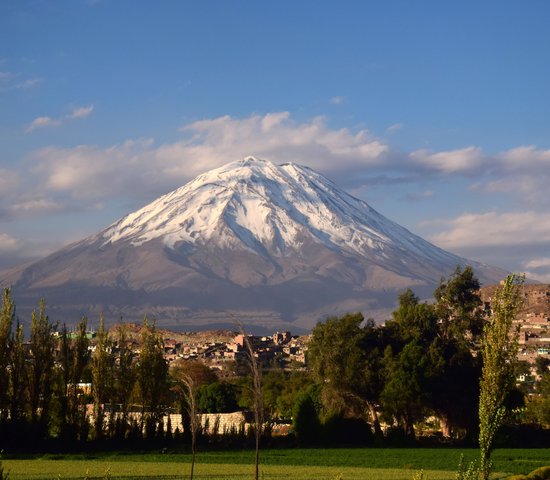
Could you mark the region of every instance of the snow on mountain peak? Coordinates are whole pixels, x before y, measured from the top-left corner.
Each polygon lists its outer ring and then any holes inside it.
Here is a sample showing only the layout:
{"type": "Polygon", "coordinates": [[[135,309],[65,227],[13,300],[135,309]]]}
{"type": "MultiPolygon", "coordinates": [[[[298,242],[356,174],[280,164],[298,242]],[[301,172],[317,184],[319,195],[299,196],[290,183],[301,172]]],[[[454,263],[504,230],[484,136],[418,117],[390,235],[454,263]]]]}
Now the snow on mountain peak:
{"type": "Polygon", "coordinates": [[[385,257],[388,248],[406,251],[423,256],[449,255],[379,214],[366,203],[353,197],[340,189],[333,183],[312,169],[291,163],[277,165],[272,162],[249,156],[200,175],[185,185],[163,196],[137,211],[128,215],[112,225],[100,234],[104,244],[125,240],[136,246],[157,239],[162,240],[167,247],[174,248],[183,243],[194,245],[215,245],[222,248],[244,248],[262,255],[267,251],[270,255],[279,256],[288,250],[299,251],[304,242],[312,241],[327,248],[345,253],[385,257]]]}

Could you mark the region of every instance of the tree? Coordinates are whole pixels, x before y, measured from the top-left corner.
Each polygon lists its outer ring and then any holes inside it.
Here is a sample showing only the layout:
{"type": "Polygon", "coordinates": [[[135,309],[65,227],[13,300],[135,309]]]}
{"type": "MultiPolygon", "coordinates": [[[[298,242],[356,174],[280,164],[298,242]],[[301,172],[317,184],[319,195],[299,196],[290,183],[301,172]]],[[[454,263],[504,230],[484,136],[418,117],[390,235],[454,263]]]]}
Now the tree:
{"type": "Polygon", "coordinates": [[[430,371],[429,361],[424,348],[414,339],[405,346],[403,350],[394,358],[391,354],[391,349],[386,350],[385,356],[387,381],[381,394],[381,399],[385,415],[396,419],[398,424],[402,426],[407,436],[414,437],[414,423],[422,417],[425,408],[427,392],[425,388],[430,371]]]}
{"type": "Polygon", "coordinates": [[[307,445],[318,443],[320,439],[321,426],[317,410],[313,399],[310,392],[305,391],[298,395],[294,406],[292,418],[293,418],[293,427],[296,437],[300,444],[307,445]]]}
{"type": "Polygon", "coordinates": [[[50,417],[50,406],[52,383],[52,377],[54,362],[54,352],[55,344],[53,333],[55,330],[55,325],[50,322],[48,316],[45,315],[45,301],[41,300],[39,306],[38,314],[35,309],[32,313],[30,345],[29,378],[29,402],[31,422],[33,427],[37,428],[38,435],[42,436],[46,434],[50,417]]]}
{"type": "Polygon", "coordinates": [[[380,330],[369,320],[363,328],[364,317],[359,313],[342,315],[342,317],[330,317],[326,322],[317,324],[313,331],[308,350],[308,362],[314,378],[324,387],[324,403],[332,410],[350,409],[362,412],[367,411],[376,430],[380,430],[376,407],[382,387],[383,381],[381,368],[384,348],[381,342],[380,330]]]}
{"type": "Polygon", "coordinates": [[[94,402],[94,416],[95,436],[98,440],[103,437],[103,433],[105,404],[112,399],[114,378],[114,358],[112,354],[112,343],[108,333],[105,329],[102,315],[99,322],[99,328],[97,334],[97,340],[91,361],[92,373],[92,387],[94,402]]]}
{"type": "Polygon", "coordinates": [[[164,359],[164,349],[162,339],[156,330],[154,323],[150,324],[145,317],[141,332],[140,345],[140,351],[138,362],[137,372],[142,406],[142,428],[145,420],[145,412],[147,412],[147,433],[152,434],[156,429],[162,418],[161,405],[162,396],[165,390],[168,370],[166,362],[164,359]]]}
{"type": "Polygon", "coordinates": [[[4,421],[8,419],[9,405],[9,375],[10,355],[10,338],[15,316],[15,304],[11,297],[11,289],[5,288],[3,292],[1,309],[0,314],[0,421],[4,421]]]}
{"type": "Polygon", "coordinates": [[[128,427],[128,415],[136,379],[136,370],[134,364],[134,355],[131,346],[131,342],[127,334],[127,327],[121,323],[116,330],[116,342],[118,349],[118,357],[114,367],[114,395],[115,399],[121,406],[121,411],[122,415],[118,423],[117,434],[124,438],[128,427]]]}
{"type": "Polygon", "coordinates": [[[445,340],[452,338],[462,341],[466,338],[466,332],[474,339],[482,333],[482,311],[478,308],[481,304],[479,293],[480,283],[471,266],[466,266],[463,271],[459,265],[450,278],[442,281],[434,293],[437,315],[440,323],[439,328],[441,337],[445,340]]]}
{"type": "Polygon", "coordinates": [[[191,434],[191,444],[192,458],[190,476],[190,480],[193,479],[196,454],[196,442],[197,436],[200,426],[200,419],[198,415],[197,402],[197,388],[201,386],[212,382],[215,378],[210,369],[205,365],[200,362],[191,362],[179,362],[170,369],[170,376],[172,380],[172,391],[176,393],[180,404],[180,411],[182,415],[183,425],[187,424],[191,434]]]}
{"type": "Polygon", "coordinates": [[[488,480],[492,465],[490,459],[495,434],[502,423],[506,412],[505,403],[508,395],[514,387],[515,383],[514,366],[517,360],[518,344],[518,330],[513,331],[513,322],[522,304],[521,289],[523,278],[511,274],[496,292],[491,315],[488,320],[483,331],[481,349],[483,363],[480,390],[479,408],[480,480],[488,480]]]}
{"type": "Polygon", "coordinates": [[[23,417],[25,408],[27,387],[27,368],[25,352],[23,342],[24,338],[23,327],[18,321],[15,332],[10,341],[10,361],[11,365],[10,376],[10,388],[9,392],[10,400],[10,416],[11,422],[17,424],[23,417]]]}
{"type": "Polygon", "coordinates": [[[472,353],[480,330],[481,315],[480,311],[479,282],[469,266],[462,270],[459,266],[448,280],[443,280],[434,293],[435,304],[420,303],[418,298],[410,289],[400,295],[398,308],[393,312],[393,320],[387,323],[390,335],[394,337],[391,343],[396,352],[412,341],[423,347],[426,353],[426,368],[429,373],[425,376],[423,401],[425,408],[433,410],[439,417],[443,434],[448,437],[457,434],[460,429],[471,430],[476,425],[472,420],[477,409],[478,380],[480,373],[479,363],[472,353]]]}
{"type": "Polygon", "coordinates": [[[253,395],[254,431],[255,443],[255,480],[258,480],[259,476],[259,463],[260,441],[263,432],[264,420],[264,409],[262,383],[262,371],[249,336],[245,334],[243,330],[240,330],[244,337],[244,341],[247,355],[247,360],[252,377],[253,383],[252,391],[253,395]]]}
{"type": "Polygon", "coordinates": [[[89,364],[89,340],[87,332],[87,318],[83,317],[79,323],[75,332],[70,335],[67,328],[64,324],[57,343],[59,352],[57,360],[56,379],[57,416],[57,421],[60,437],[67,442],[72,442],[80,436],[82,440],[86,439],[88,432],[88,421],[86,417],[85,402],[79,385],[83,380],[84,372],[89,364]]]}

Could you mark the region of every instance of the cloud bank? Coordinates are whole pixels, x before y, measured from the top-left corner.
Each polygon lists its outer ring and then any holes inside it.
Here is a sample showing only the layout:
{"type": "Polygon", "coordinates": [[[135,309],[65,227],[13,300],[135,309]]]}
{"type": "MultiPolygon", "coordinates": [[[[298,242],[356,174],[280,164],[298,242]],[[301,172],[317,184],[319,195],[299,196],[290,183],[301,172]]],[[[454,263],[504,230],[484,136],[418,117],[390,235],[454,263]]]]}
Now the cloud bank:
{"type": "MultiPolygon", "coordinates": [[[[18,219],[58,214],[68,211],[85,211],[96,205],[119,201],[139,206],[185,183],[200,173],[246,156],[251,155],[281,163],[289,161],[309,166],[325,174],[352,192],[369,192],[369,186],[399,187],[397,198],[404,202],[438,202],[437,187],[460,178],[472,192],[492,198],[498,204],[503,197],[510,199],[515,209],[507,211],[500,208],[482,209],[421,225],[431,230],[430,240],[442,247],[473,258],[494,260],[496,266],[504,266],[502,258],[510,259],[508,269],[523,269],[536,278],[550,282],[550,252],[546,247],[550,241],[550,218],[546,212],[550,197],[546,192],[550,179],[550,151],[529,145],[491,154],[474,145],[447,151],[418,150],[402,153],[366,129],[332,128],[325,117],[320,116],[303,121],[294,120],[289,112],[273,112],[262,115],[255,114],[242,118],[224,116],[187,123],[179,127],[180,139],[160,144],[153,139],[134,139],[108,146],[82,145],[71,147],[50,146],[32,151],[19,168],[0,171],[0,198],[6,206],[0,212],[0,218],[18,219]]],[[[62,118],[39,117],[29,125],[31,129],[58,126],[62,123],[84,118],[94,112],[94,105],[76,107],[62,118]]],[[[400,130],[401,124],[390,126],[390,133],[400,130]]],[[[9,235],[2,240],[9,245],[9,235]]]]}

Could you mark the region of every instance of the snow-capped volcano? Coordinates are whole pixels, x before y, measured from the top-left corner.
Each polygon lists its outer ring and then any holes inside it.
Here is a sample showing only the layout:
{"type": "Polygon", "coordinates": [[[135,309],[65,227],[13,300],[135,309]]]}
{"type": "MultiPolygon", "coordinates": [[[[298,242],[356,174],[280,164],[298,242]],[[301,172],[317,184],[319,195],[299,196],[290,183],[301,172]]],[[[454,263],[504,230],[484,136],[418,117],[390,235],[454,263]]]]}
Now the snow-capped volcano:
{"type": "Polygon", "coordinates": [[[160,198],[143,208],[125,217],[108,228],[102,235],[106,244],[128,239],[135,246],[160,238],[167,247],[174,248],[181,242],[197,245],[210,242],[221,248],[233,248],[246,247],[261,255],[267,250],[278,257],[289,250],[300,252],[307,236],[328,248],[361,255],[376,253],[384,258],[384,249],[398,247],[430,258],[434,253],[434,247],[378,213],[365,203],[349,195],[325,178],[309,168],[289,163],[278,166],[270,162],[249,157],[241,161],[231,163],[202,175],[186,185],[160,198]]]}
{"type": "Polygon", "coordinates": [[[502,277],[503,272],[464,259],[439,249],[378,213],[366,203],[349,195],[323,176],[309,168],[289,163],[278,165],[251,156],[200,175],[189,183],[116,222],[98,234],[72,245],[26,268],[12,271],[7,280],[15,283],[14,292],[25,291],[24,298],[44,295],[60,314],[67,303],[67,311],[105,310],[119,317],[155,313],[160,323],[225,322],[230,311],[242,318],[258,317],[260,323],[276,326],[288,322],[307,327],[327,315],[361,309],[368,315],[393,305],[398,290],[411,286],[422,294],[429,294],[442,276],[447,276],[459,265],[471,264],[480,277],[493,281],[502,277]]]}

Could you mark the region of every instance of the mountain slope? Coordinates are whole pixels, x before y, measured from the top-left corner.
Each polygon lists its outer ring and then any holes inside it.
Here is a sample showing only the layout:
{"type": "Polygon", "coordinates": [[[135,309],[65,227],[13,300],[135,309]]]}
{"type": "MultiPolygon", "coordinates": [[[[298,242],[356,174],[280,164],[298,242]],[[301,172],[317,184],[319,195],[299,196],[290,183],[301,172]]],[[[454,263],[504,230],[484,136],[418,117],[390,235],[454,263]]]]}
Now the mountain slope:
{"type": "Polygon", "coordinates": [[[309,327],[324,316],[351,310],[364,310],[374,314],[393,305],[398,291],[410,286],[422,295],[429,295],[441,277],[449,275],[459,265],[471,264],[482,280],[495,281],[502,277],[503,271],[469,261],[438,248],[381,215],[364,202],[353,197],[313,170],[289,163],[280,165],[250,157],[203,174],[187,184],[121,219],[99,233],[67,247],[31,265],[0,276],[4,284],[13,283],[15,293],[26,305],[36,301],[39,295],[45,296],[59,317],[103,311],[117,319],[121,314],[132,319],[146,313],[155,314],[160,322],[171,326],[204,323],[232,323],[235,318],[277,328],[309,327]]]}

